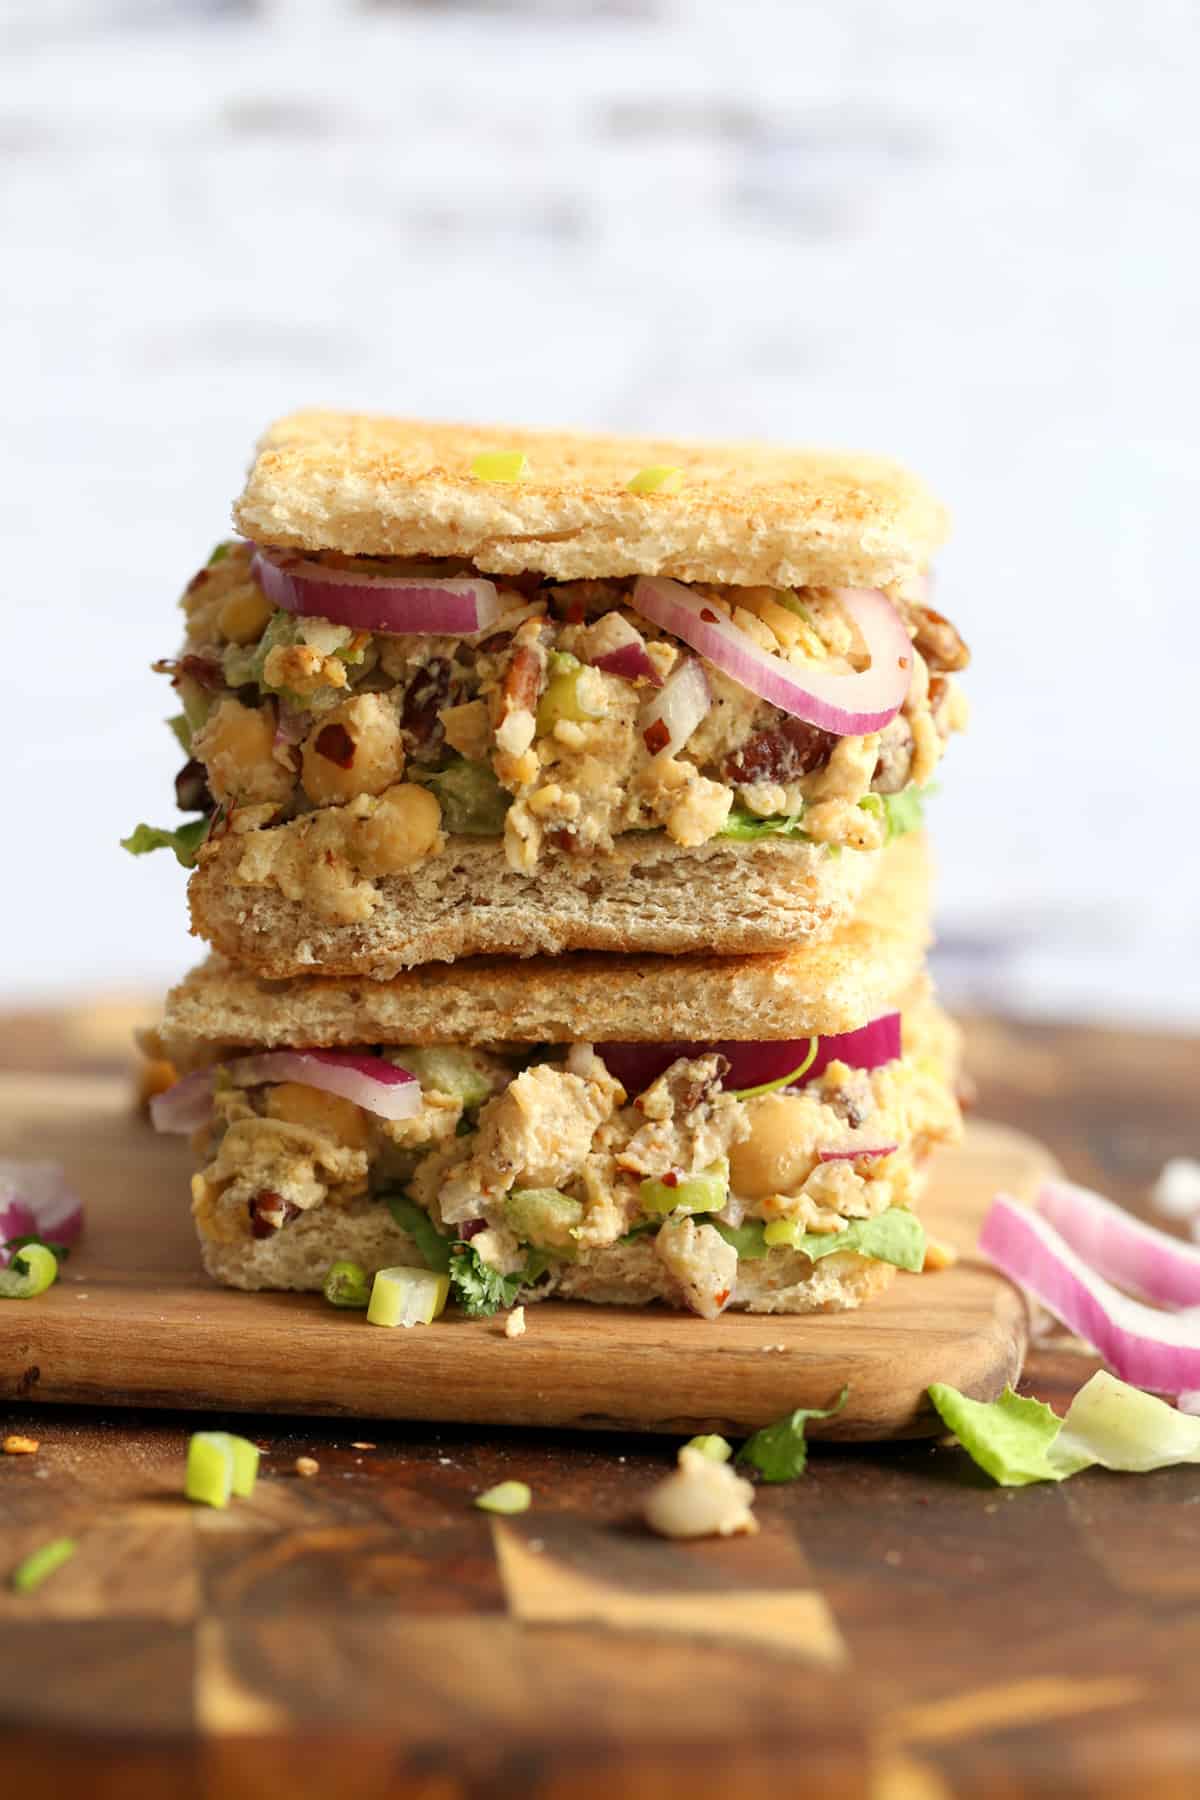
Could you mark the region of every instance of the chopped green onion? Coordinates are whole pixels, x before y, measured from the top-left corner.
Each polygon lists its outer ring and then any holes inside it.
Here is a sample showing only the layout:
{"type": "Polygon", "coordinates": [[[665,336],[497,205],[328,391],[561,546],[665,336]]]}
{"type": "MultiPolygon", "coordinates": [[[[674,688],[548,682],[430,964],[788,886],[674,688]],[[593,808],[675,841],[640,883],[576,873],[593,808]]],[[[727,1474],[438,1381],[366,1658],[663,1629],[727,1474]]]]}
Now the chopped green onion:
{"type": "Polygon", "coordinates": [[[443,1312],[448,1298],[450,1282],[448,1274],[413,1268],[395,1267],[376,1272],[370,1296],[367,1318],[374,1325],[390,1327],[429,1324],[443,1312]]]}
{"type": "Polygon", "coordinates": [[[532,1495],[529,1486],[521,1481],[509,1480],[494,1486],[477,1497],[474,1503],[477,1508],[500,1515],[514,1515],[526,1512],[531,1507],[532,1495]]]}
{"type": "Polygon", "coordinates": [[[763,1231],[763,1241],[770,1248],[785,1246],[794,1248],[798,1246],[805,1235],[805,1226],[797,1219],[779,1219],[765,1225],[763,1231]]]}
{"type": "Polygon", "coordinates": [[[670,466],[652,465],[639,470],[627,484],[627,490],[637,494],[665,493],[669,494],[678,492],[683,484],[684,476],[682,468],[670,466]]]}
{"type": "Polygon", "coordinates": [[[803,1062],[794,1070],[772,1081],[742,1090],[730,1090],[735,1099],[743,1100],[764,1095],[783,1088],[799,1080],[813,1064],[818,1052],[819,1039],[816,1035],[810,1039],[808,1052],[803,1062]]]}
{"type": "Polygon", "coordinates": [[[527,463],[526,455],[518,451],[482,452],[474,458],[470,466],[470,473],[479,480],[495,482],[517,482],[524,473],[527,463]]]}
{"type": "Polygon", "coordinates": [[[254,1443],[242,1437],[226,1433],[231,1450],[233,1463],[232,1478],[232,1493],[239,1497],[249,1497],[253,1494],[257,1479],[260,1457],[259,1449],[254,1443]]]}
{"type": "Polygon", "coordinates": [[[364,1309],[368,1306],[370,1294],[366,1272],[358,1263],[348,1260],[338,1260],[332,1264],[326,1275],[323,1290],[325,1299],[335,1307],[353,1309],[364,1309]]]}
{"type": "Polygon", "coordinates": [[[14,1255],[8,1267],[0,1270],[0,1298],[25,1299],[35,1297],[46,1291],[57,1280],[58,1260],[51,1249],[41,1242],[32,1242],[27,1244],[14,1255]]]}
{"type": "Polygon", "coordinates": [[[185,1495],[189,1500],[219,1508],[226,1507],[233,1491],[234,1477],[234,1452],[228,1433],[200,1432],[192,1435],[189,1441],[184,1489],[185,1495]]]}
{"type": "Polygon", "coordinates": [[[76,1540],[64,1537],[47,1543],[30,1553],[14,1570],[11,1577],[11,1586],[17,1592],[25,1594],[32,1592],[75,1554],[78,1547],[76,1540]]]}
{"type": "Polygon", "coordinates": [[[684,1447],[698,1451],[710,1460],[721,1463],[728,1462],[732,1455],[732,1447],[724,1437],[718,1434],[707,1434],[693,1437],[684,1447]]]}

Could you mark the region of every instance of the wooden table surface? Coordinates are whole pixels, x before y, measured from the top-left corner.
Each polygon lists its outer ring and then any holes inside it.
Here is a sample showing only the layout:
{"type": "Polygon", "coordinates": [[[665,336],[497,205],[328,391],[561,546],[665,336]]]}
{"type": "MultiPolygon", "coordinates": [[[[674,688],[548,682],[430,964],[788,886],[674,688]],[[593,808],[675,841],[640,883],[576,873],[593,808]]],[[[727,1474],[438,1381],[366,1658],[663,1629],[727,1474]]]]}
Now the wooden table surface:
{"type": "MultiPolygon", "coordinates": [[[[78,1557],[32,1597],[0,1593],[0,1760],[4,1793],[204,1797],[411,1796],[426,1800],[574,1797],[822,1793],[840,1800],[946,1800],[946,1796],[1193,1796],[1200,1792],[1200,1467],[1127,1478],[1093,1470],[1059,1486],[999,1490],[946,1444],[816,1448],[801,1482],[758,1491],[759,1537],[684,1547],[651,1540],[634,1522],[640,1496],[670,1463],[671,1446],[641,1438],[270,1418],[226,1421],[266,1446],[257,1496],[223,1514],[189,1506],[180,1495],[183,1450],[194,1416],[22,1406],[0,1408],[0,1428],[41,1439],[36,1457],[0,1457],[0,1566],[60,1533],[80,1539],[78,1557]],[[497,1523],[471,1506],[473,1494],[506,1476],[528,1480],[537,1498],[530,1514],[497,1523]],[[321,1465],[311,1480],[293,1472],[300,1453],[321,1465]]],[[[986,1113],[1041,1137],[1074,1175],[1139,1209],[1165,1157],[1200,1151],[1195,1040],[977,1021],[969,1029],[971,1062],[986,1113]]],[[[112,1070],[134,1009],[108,1006],[78,1018],[28,1015],[0,1022],[0,1067],[112,1070]]],[[[1095,1364],[1064,1348],[1032,1353],[1022,1387],[1062,1407],[1095,1364]]]]}

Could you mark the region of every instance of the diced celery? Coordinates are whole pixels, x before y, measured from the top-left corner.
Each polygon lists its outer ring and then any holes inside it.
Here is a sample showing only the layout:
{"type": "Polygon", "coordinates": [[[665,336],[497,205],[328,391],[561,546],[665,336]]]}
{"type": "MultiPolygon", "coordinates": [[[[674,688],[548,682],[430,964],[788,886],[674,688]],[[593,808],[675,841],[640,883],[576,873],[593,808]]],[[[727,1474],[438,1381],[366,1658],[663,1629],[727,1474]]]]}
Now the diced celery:
{"type": "Polygon", "coordinates": [[[722,1463],[729,1461],[732,1455],[732,1447],[723,1436],[716,1434],[707,1434],[693,1437],[684,1448],[696,1450],[711,1460],[722,1463]]]}
{"type": "Polygon", "coordinates": [[[505,1212],[509,1223],[519,1239],[530,1244],[552,1248],[567,1258],[574,1258],[576,1246],[570,1232],[582,1222],[584,1208],[580,1202],[554,1189],[517,1189],[508,1195],[505,1202],[505,1212]]]}
{"type": "Polygon", "coordinates": [[[671,494],[679,491],[683,484],[684,477],[682,468],[669,466],[652,465],[639,470],[627,484],[627,490],[637,494],[665,493],[671,494]]]}
{"type": "Polygon", "coordinates": [[[770,1248],[785,1246],[794,1248],[799,1245],[805,1234],[803,1225],[797,1220],[781,1219],[765,1224],[763,1231],[763,1242],[770,1248]]]}
{"type": "Polygon", "coordinates": [[[532,1495],[528,1485],[520,1481],[510,1480],[496,1485],[478,1496],[474,1503],[477,1508],[494,1513],[509,1516],[526,1512],[531,1505],[532,1495]]]}
{"type": "Polygon", "coordinates": [[[249,1497],[253,1494],[257,1479],[260,1457],[259,1449],[254,1443],[240,1436],[228,1434],[233,1460],[232,1487],[233,1494],[239,1497],[249,1497]]]}
{"type": "Polygon", "coordinates": [[[549,682],[537,706],[536,729],[539,736],[549,735],[560,721],[580,723],[597,718],[598,710],[587,705],[586,696],[580,694],[580,683],[592,679],[591,672],[572,655],[565,652],[554,652],[549,659],[549,682]]]}
{"type": "Polygon", "coordinates": [[[526,454],[518,451],[496,451],[479,453],[470,464],[470,473],[477,479],[494,482],[514,482],[519,480],[525,471],[527,464],[526,454]]]}
{"type": "Polygon", "coordinates": [[[389,1054],[389,1060],[410,1072],[425,1090],[437,1091],[458,1100],[466,1111],[479,1106],[491,1095],[492,1085],[484,1059],[477,1053],[448,1046],[404,1047],[389,1054]]]}
{"type": "Polygon", "coordinates": [[[679,1177],[673,1186],[664,1180],[651,1178],[642,1181],[639,1189],[642,1209],[647,1213],[666,1214],[676,1211],[691,1213],[719,1211],[726,1203],[729,1175],[727,1161],[723,1159],[708,1169],[687,1177],[679,1177]]]}
{"type": "Polygon", "coordinates": [[[500,785],[489,763],[457,758],[444,768],[421,776],[422,783],[432,790],[441,805],[443,826],[450,835],[499,836],[504,832],[505,817],[512,798],[500,785]]]}
{"type": "Polygon", "coordinates": [[[378,1326],[405,1327],[430,1323],[444,1311],[449,1291],[449,1275],[413,1268],[395,1267],[378,1271],[374,1279],[367,1315],[368,1322],[378,1326]]]}
{"type": "Polygon", "coordinates": [[[330,1304],[340,1308],[353,1309],[363,1309],[368,1305],[369,1289],[365,1270],[357,1262],[341,1259],[333,1263],[328,1270],[323,1287],[324,1297],[330,1304]]]}
{"type": "Polygon", "coordinates": [[[200,1432],[192,1435],[189,1442],[184,1491],[189,1500],[219,1508],[227,1507],[233,1489],[234,1467],[234,1454],[228,1433],[200,1432]]]}

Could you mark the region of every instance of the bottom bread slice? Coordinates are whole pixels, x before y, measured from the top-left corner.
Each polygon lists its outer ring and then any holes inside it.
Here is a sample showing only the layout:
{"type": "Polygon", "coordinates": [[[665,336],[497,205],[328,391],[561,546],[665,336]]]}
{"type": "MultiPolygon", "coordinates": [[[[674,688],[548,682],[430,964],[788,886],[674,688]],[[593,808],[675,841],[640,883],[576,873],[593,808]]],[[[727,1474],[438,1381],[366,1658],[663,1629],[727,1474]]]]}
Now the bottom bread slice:
{"type": "MultiPolygon", "coordinates": [[[[416,1241],[393,1221],[385,1205],[362,1199],[342,1208],[324,1207],[303,1215],[273,1238],[228,1244],[201,1237],[202,1259],[209,1276],[227,1286],[248,1290],[320,1291],[332,1262],[345,1259],[359,1264],[368,1275],[389,1266],[425,1266],[416,1241]]],[[[883,1291],[896,1275],[892,1265],[849,1253],[837,1253],[815,1263],[799,1251],[780,1248],[755,1261],[740,1261],[729,1308],[756,1313],[798,1314],[853,1309],[883,1291]]],[[[514,1292],[512,1305],[557,1297],[608,1305],[642,1306],[657,1301],[679,1308],[679,1287],[645,1239],[597,1250],[514,1292]]]]}

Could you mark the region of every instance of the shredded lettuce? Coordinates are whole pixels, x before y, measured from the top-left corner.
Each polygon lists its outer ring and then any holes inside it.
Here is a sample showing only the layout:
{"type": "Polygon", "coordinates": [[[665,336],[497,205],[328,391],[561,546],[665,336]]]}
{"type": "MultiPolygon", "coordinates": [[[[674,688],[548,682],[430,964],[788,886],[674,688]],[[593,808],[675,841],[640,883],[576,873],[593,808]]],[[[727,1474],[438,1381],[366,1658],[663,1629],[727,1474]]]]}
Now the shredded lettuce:
{"type": "Polygon", "coordinates": [[[743,808],[733,807],[718,836],[743,841],[752,841],[771,836],[780,836],[808,841],[801,823],[802,811],[790,816],[760,817],[743,808]]]}
{"type": "Polygon", "coordinates": [[[194,866],[198,849],[204,842],[210,828],[210,819],[205,815],[173,830],[153,827],[140,822],[128,838],[120,840],[121,846],[136,857],[161,848],[171,849],[182,867],[189,868],[194,866]]]}
{"type": "Polygon", "coordinates": [[[413,1239],[428,1268],[436,1273],[447,1273],[451,1266],[451,1241],[438,1231],[428,1213],[404,1194],[390,1194],[385,1196],[387,1206],[396,1225],[413,1239]]]}
{"type": "Polygon", "coordinates": [[[170,718],[166,722],[185,754],[190,757],[192,752],[192,741],[193,729],[185,713],[181,713],[170,718]]]}
{"type": "Polygon", "coordinates": [[[1096,1464],[1120,1472],[1143,1472],[1184,1463],[1200,1463],[1200,1419],[1179,1412],[1167,1403],[1101,1370],[1084,1385],[1061,1420],[1047,1404],[1018,1396],[1010,1387],[993,1403],[973,1401],[948,1385],[936,1384],[928,1390],[936,1411],[974,1461],[1000,1485],[1017,1486],[1045,1480],[1059,1481],[1096,1464]]]}
{"type": "MultiPolygon", "coordinates": [[[[872,1219],[855,1221],[838,1233],[807,1233],[798,1237],[793,1247],[815,1261],[836,1253],[850,1252],[915,1272],[923,1267],[926,1243],[924,1229],[914,1214],[902,1208],[892,1208],[872,1219]]],[[[742,1260],[757,1260],[770,1253],[772,1247],[764,1242],[764,1222],[752,1220],[735,1229],[713,1218],[712,1222],[724,1239],[734,1247],[742,1260]]]]}
{"type": "Polygon", "coordinates": [[[825,1419],[835,1416],[845,1405],[850,1390],[846,1387],[832,1406],[826,1409],[797,1409],[757,1432],[743,1444],[735,1461],[749,1463],[767,1482],[774,1483],[794,1480],[804,1472],[807,1460],[806,1425],[810,1419],[825,1419]]]}
{"type": "Polygon", "coordinates": [[[489,764],[458,758],[440,770],[420,774],[419,779],[433,791],[441,806],[443,827],[452,835],[498,836],[502,834],[511,796],[500,786],[489,764]]]}
{"type": "MultiPolygon", "coordinates": [[[[895,794],[884,795],[869,793],[858,803],[861,809],[885,821],[887,843],[924,826],[924,801],[933,790],[910,786],[895,794]]],[[[718,836],[744,841],[751,841],[773,836],[809,841],[803,826],[803,810],[787,816],[758,817],[744,808],[734,807],[718,836]]],[[[841,847],[825,846],[831,853],[841,847]]]]}

